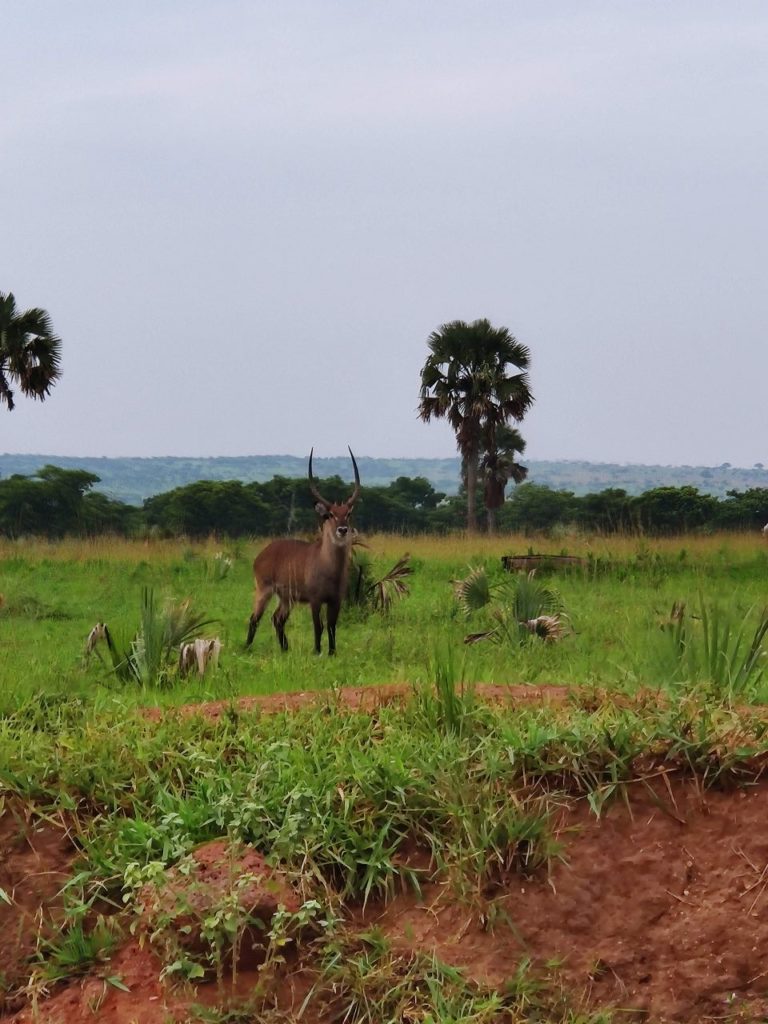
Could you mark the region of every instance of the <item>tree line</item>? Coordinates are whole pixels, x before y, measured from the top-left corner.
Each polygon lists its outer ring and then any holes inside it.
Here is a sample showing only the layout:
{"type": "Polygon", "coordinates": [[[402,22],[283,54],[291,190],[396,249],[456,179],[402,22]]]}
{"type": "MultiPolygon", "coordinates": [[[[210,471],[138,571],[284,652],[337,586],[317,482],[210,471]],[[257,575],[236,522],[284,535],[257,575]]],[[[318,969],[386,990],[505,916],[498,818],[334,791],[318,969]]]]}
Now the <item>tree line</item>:
{"type": "MultiPolygon", "coordinates": [[[[0,534],[9,538],[32,536],[55,539],[71,536],[119,535],[129,537],[157,536],[199,538],[217,535],[222,537],[277,536],[314,532],[318,523],[306,479],[277,476],[267,482],[199,481],[147,498],[141,508],[118,501],[94,489],[100,477],[87,471],[46,466],[31,476],[17,474],[0,481],[0,534]]],[[[528,481],[516,487],[503,505],[494,509],[498,531],[533,534],[571,527],[599,533],[638,533],[658,535],[725,530],[759,530],[768,520],[768,487],[729,492],[723,499],[708,495],[691,486],[655,488],[636,496],[615,488],[581,496],[528,481]]],[[[466,527],[466,491],[450,497],[436,490],[425,477],[400,477],[386,486],[364,486],[356,510],[356,523],[361,532],[446,533],[466,527]]],[[[335,475],[317,481],[323,495],[344,497],[351,485],[335,475]]]]}
{"type": "MultiPolygon", "coordinates": [[[[462,486],[458,496],[447,497],[423,477],[399,477],[387,486],[366,486],[357,514],[358,524],[367,531],[444,532],[465,526],[470,533],[478,529],[480,514],[489,533],[498,530],[532,532],[570,525],[602,532],[680,533],[700,530],[761,528],[768,518],[768,489],[729,490],[723,499],[700,493],[695,486],[657,487],[634,497],[617,487],[578,497],[572,492],[524,482],[529,471],[517,461],[527,444],[513,423],[520,423],[534,402],[529,376],[531,353],[506,327],[495,327],[485,318],[468,323],[457,319],[441,325],[427,339],[429,353],[421,371],[418,413],[425,422],[444,417],[454,430],[462,464],[462,486]],[[510,480],[518,485],[507,501],[505,491],[510,480]]],[[[87,471],[45,466],[33,476],[15,475],[0,482],[0,533],[10,537],[108,533],[137,534],[151,530],[172,536],[275,535],[312,530],[315,516],[306,498],[306,482],[277,475],[267,483],[201,480],[146,499],[139,509],[92,490],[100,477],[87,471]]],[[[26,397],[43,400],[61,376],[61,344],[45,309],[18,310],[13,294],[0,292],[0,404],[14,409],[13,382],[26,397]]],[[[340,477],[319,481],[326,493],[345,490],[340,477]]]]}

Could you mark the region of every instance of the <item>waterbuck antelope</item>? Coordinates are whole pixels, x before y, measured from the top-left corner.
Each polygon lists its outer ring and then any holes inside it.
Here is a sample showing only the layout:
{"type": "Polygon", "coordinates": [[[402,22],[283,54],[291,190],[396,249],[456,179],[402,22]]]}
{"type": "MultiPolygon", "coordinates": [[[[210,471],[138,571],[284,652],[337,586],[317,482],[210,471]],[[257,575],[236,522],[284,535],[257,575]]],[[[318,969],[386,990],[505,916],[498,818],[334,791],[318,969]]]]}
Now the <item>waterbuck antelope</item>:
{"type": "Polygon", "coordinates": [[[322,518],[321,536],[314,542],[291,539],[273,540],[256,558],[253,565],[255,584],[254,610],[250,618],[246,646],[250,646],[267,604],[274,594],[279,598],[279,604],[272,618],[281,650],[289,649],[284,629],[294,603],[309,603],[312,614],[316,653],[321,653],[322,624],[321,606],[326,605],[329,656],[335,654],[336,626],[340,608],[346,590],[348,570],[354,535],[349,520],[360,491],[359,471],[350,447],[355,483],[351,496],[341,504],[332,503],[320,494],[314,483],[312,469],[313,448],[310,454],[308,474],[310,491],[316,501],[315,508],[322,518]]]}

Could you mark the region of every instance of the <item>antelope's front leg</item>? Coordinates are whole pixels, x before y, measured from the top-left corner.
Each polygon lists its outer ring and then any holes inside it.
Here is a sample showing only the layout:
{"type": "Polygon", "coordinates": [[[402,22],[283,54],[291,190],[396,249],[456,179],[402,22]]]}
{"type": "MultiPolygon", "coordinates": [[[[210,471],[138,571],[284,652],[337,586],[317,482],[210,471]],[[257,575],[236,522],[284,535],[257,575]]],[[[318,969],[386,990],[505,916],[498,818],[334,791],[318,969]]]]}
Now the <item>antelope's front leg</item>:
{"type": "Polygon", "coordinates": [[[327,602],[327,623],[328,631],[329,655],[335,655],[336,651],[336,624],[338,619],[340,608],[340,601],[327,602]]]}
{"type": "Polygon", "coordinates": [[[311,604],[311,609],[314,629],[315,649],[316,654],[321,654],[321,642],[323,630],[323,626],[321,616],[321,603],[311,604]]]}

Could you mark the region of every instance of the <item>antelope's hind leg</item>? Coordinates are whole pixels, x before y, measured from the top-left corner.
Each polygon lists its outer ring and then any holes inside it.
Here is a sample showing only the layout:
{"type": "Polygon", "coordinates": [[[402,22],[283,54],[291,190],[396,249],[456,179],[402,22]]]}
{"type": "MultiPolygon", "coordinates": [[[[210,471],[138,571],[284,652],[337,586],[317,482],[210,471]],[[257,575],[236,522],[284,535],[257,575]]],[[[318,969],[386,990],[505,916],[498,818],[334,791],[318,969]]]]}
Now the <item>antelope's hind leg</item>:
{"type": "Polygon", "coordinates": [[[285,632],[285,624],[290,614],[292,605],[289,599],[280,595],[280,602],[272,617],[272,621],[276,631],[278,641],[282,651],[285,652],[288,650],[288,644],[285,632]]]}
{"type": "Polygon", "coordinates": [[[266,607],[273,594],[272,587],[267,587],[263,588],[257,587],[254,603],[254,609],[250,617],[247,638],[245,645],[247,649],[251,646],[256,630],[266,607]]]}

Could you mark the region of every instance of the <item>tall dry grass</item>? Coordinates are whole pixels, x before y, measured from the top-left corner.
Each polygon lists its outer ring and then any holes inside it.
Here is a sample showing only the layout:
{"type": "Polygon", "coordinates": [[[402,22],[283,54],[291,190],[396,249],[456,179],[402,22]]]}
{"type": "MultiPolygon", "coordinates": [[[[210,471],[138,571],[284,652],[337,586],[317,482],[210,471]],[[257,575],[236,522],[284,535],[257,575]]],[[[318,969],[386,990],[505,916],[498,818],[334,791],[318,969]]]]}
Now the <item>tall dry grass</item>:
{"type": "MultiPolygon", "coordinates": [[[[761,535],[741,532],[720,532],[707,535],[684,534],[658,538],[640,536],[635,533],[604,535],[575,532],[559,532],[553,536],[510,533],[493,536],[459,532],[447,535],[385,533],[361,535],[360,539],[376,556],[398,558],[407,549],[415,558],[454,561],[458,558],[487,559],[509,554],[543,553],[625,559],[647,552],[677,557],[683,549],[691,562],[706,562],[716,556],[730,558],[737,562],[749,560],[762,552],[768,553],[768,544],[761,535]]],[[[272,538],[254,537],[231,542],[213,537],[202,541],[183,539],[149,539],[133,540],[120,537],[101,536],[96,538],[70,538],[59,541],[48,541],[29,538],[14,540],[0,538],[0,560],[20,558],[30,562],[48,561],[82,563],[105,561],[132,563],[147,561],[158,564],[172,563],[189,551],[201,557],[212,557],[220,550],[235,547],[244,553],[256,552],[272,538]]]]}
{"type": "Polygon", "coordinates": [[[553,536],[528,536],[518,533],[493,536],[459,533],[442,536],[431,535],[405,536],[398,534],[376,534],[364,539],[374,552],[384,557],[392,557],[407,549],[415,557],[450,562],[458,557],[487,559],[509,554],[523,555],[528,553],[559,554],[621,560],[633,558],[642,553],[658,554],[667,557],[679,557],[682,550],[691,562],[707,562],[716,557],[731,558],[735,562],[748,561],[763,552],[768,556],[768,544],[761,536],[739,532],[722,532],[705,535],[683,534],[660,538],[645,537],[634,534],[599,535],[576,532],[563,532],[553,536]]]}

